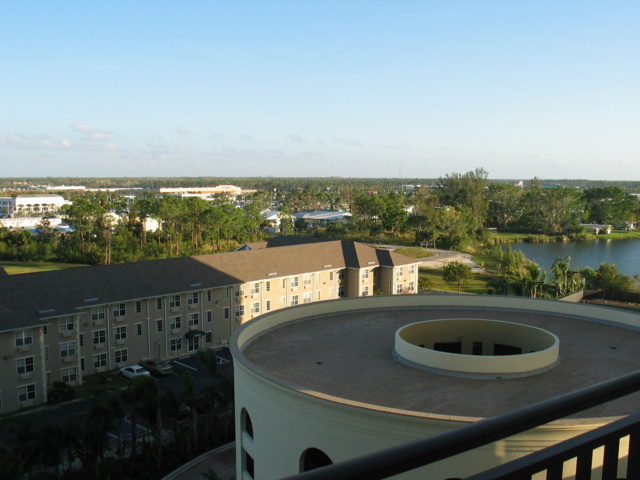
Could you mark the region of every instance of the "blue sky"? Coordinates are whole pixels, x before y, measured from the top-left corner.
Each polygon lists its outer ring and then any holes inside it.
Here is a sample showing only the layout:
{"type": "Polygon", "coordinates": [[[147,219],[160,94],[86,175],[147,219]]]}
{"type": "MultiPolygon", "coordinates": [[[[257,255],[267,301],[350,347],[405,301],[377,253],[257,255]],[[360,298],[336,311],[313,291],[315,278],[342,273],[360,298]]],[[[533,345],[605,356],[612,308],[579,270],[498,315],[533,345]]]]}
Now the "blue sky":
{"type": "Polygon", "coordinates": [[[349,0],[285,1],[19,1],[0,2],[0,176],[315,176],[433,178],[483,167],[492,179],[570,178],[640,181],[640,1],[483,1],[403,1],[349,0]]]}

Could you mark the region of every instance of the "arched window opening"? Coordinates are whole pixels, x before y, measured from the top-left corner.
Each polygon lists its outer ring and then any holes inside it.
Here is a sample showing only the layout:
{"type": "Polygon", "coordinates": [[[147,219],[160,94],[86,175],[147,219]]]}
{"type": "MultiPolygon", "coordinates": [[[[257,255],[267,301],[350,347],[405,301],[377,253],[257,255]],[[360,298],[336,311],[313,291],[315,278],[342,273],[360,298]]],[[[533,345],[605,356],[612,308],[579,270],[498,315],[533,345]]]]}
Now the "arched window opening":
{"type": "Polygon", "coordinates": [[[309,448],[302,453],[301,460],[301,472],[305,472],[333,464],[333,462],[326,453],[320,450],[315,448],[309,448]]]}
{"type": "Polygon", "coordinates": [[[241,421],[242,431],[246,432],[248,436],[252,439],[254,438],[254,434],[253,429],[251,418],[247,411],[243,408],[241,412],[241,421]]]}

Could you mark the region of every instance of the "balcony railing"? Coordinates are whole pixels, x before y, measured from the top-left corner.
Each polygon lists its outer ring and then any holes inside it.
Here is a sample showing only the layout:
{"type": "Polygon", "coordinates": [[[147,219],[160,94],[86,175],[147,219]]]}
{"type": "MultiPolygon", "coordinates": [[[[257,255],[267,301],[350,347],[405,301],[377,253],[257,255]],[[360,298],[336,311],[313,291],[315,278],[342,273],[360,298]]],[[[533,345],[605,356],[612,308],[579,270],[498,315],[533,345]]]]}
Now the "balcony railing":
{"type": "MultiPolygon", "coordinates": [[[[346,480],[383,479],[440,461],[447,458],[497,441],[635,392],[640,391],[640,370],[630,374],[488,419],[439,435],[408,443],[290,477],[297,480],[317,480],[321,479],[346,480]]],[[[563,479],[563,465],[566,460],[577,459],[575,476],[576,480],[591,479],[593,450],[605,446],[601,480],[617,480],[619,439],[629,436],[626,479],[640,479],[640,412],[620,420],[482,473],[471,476],[466,480],[521,480],[531,478],[534,473],[546,471],[547,480],[563,479]]]]}

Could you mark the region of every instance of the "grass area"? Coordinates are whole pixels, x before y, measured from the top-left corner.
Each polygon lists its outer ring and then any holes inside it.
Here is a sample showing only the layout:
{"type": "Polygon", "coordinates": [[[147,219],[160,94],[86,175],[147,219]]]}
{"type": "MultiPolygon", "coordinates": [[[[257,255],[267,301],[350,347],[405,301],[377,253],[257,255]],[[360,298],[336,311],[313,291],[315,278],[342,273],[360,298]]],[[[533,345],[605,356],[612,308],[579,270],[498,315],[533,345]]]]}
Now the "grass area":
{"type": "MultiPolygon", "coordinates": [[[[447,292],[458,293],[457,285],[445,282],[442,276],[442,269],[434,269],[420,268],[419,273],[420,277],[426,277],[430,291],[443,291],[447,292]]],[[[474,273],[474,278],[461,285],[460,293],[475,294],[489,294],[490,287],[487,284],[488,275],[481,273],[474,273]]]]}
{"type": "Polygon", "coordinates": [[[412,258],[424,258],[436,255],[429,252],[424,248],[420,247],[408,247],[406,248],[396,249],[395,252],[412,258]]]}
{"type": "Polygon", "coordinates": [[[0,266],[10,275],[39,272],[58,270],[75,267],[82,266],[84,265],[62,263],[46,262],[25,262],[4,261],[0,262],[0,266]]]}
{"type": "Polygon", "coordinates": [[[123,388],[129,385],[130,381],[112,372],[105,372],[83,377],[83,384],[74,388],[76,398],[85,398],[108,391],[123,388]]]}

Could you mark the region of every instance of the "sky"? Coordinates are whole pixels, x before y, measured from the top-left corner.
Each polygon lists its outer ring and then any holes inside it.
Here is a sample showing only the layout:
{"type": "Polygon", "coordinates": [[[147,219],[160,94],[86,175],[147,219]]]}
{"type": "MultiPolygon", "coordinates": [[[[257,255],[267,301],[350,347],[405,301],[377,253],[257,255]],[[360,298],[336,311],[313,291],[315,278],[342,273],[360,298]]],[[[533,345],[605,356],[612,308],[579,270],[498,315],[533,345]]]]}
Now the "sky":
{"type": "Polygon", "coordinates": [[[71,177],[203,176],[432,178],[484,168],[492,179],[567,179],[640,180],[640,1],[488,0],[308,0],[214,1],[112,0],[103,2],[7,0],[0,2],[0,177],[66,176],[71,177]]]}

